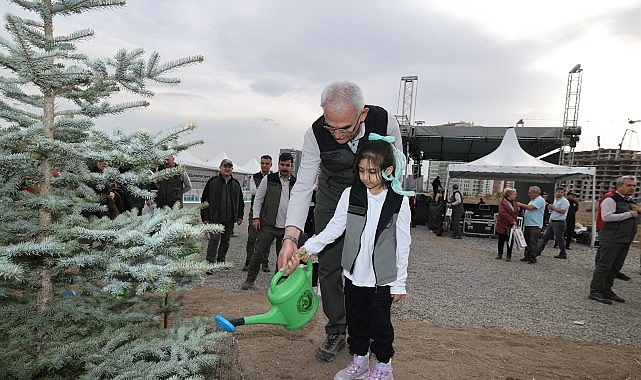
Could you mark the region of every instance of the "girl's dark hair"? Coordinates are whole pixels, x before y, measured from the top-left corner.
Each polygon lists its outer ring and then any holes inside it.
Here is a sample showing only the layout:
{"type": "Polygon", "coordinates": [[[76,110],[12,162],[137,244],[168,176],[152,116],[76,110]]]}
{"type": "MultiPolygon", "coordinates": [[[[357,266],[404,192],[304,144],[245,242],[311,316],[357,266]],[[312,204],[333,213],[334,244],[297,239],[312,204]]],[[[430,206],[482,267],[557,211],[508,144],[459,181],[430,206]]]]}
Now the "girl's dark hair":
{"type": "MultiPolygon", "coordinates": [[[[358,165],[361,160],[365,159],[375,166],[379,167],[381,172],[384,172],[387,168],[391,166],[395,169],[395,158],[392,144],[382,140],[370,140],[359,146],[359,147],[356,153],[356,158],[354,162],[354,171],[357,182],[359,180],[358,171],[358,165]]],[[[382,178],[383,183],[388,184],[391,182],[382,178]]]]}

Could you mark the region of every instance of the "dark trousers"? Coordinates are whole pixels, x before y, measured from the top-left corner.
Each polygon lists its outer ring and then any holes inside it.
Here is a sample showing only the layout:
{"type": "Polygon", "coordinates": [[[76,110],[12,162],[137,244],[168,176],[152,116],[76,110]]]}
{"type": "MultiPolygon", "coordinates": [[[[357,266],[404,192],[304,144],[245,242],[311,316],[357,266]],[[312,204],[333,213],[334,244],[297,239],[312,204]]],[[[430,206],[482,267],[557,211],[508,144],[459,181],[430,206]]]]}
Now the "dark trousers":
{"type": "Polygon", "coordinates": [[[461,221],[464,214],[463,212],[459,212],[453,211],[451,217],[451,227],[453,232],[452,235],[454,237],[462,237],[461,221]]]}
{"type": "Polygon", "coordinates": [[[601,293],[607,291],[611,291],[616,275],[622,267],[627,256],[630,247],[630,243],[600,242],[600,258],[596,266],[590,286],[590,293],[601,293]]]}
{"type": "Polygon", "coordinates": [[[282,247],[282,241],[284,234],[284,228],[279,228],[262,225],[257,235],[255,251],[249,262],[247,278],[247,282],[254,282],[260,269],[261,263],[268,262],[269,250],[275,238],[276,241],[276,256],[282,247]]]}
{"type": "MultiPolygon", "coordinates": [[[[246,253],[247,253],[245,262],[244,266],[248,266],[251,258],[255,251],[256,240],[257,238],[257,233],[255,229],[254,229],[250,220],[248,227],[248,237],[246,245],[246,253]]],[[[267,258],[263,265],[268,265],[268,258],[267,258]]]]}
{"type": "Polygon", "coordinates": [[[573,217],[572,219],[568,218],[567,220],[566,218],[566,225],[565,236],[566,248],[569,248],[575,235],[575,220],[573,217]]]}
{"type": "Polygon", "coordinates": [[[223,233],[220,234],[212,233],[211,232],[207,248],[206,260],[210,262],[225,262],[227,252],[229,247],[230,238],[233,232],[234,225],[234,221],[229,221],[227,222],[218,222],[223,225],[225,229],[223,233]]]}
{"type": "MultiPolygon", "coordinates": [[[[318,255],[318,279],[321,289],[321,295],[323,310],[328,319],[328,321],[325,327],[326,334],[344,334],[346,330],[345,305],[343,290],[343,281],[341,261],[344,236],[342,236],[334,242],[326,246],[318,255]]],[[[315,211],[315,223],[316,233],[322,231],[334,214],[335,204],[332,205],[328,204],[331,208],[321,207],[325,205],[321,195],[318,195],[315,211]]]]}
{"type": "Polygon", "coordinates": [[[498,253],[499,255],[503,255],[504,250],[504,246],[505,246],[507,242],[507,256],[511,256],[512,252],[513,242],[509,240],[509,234],[505,234],[497,233],[498,237],[498,253]]]}
{"type": "MultiPolygon", "coordinates": [[[[367,355],[369,350],[374,353],[379,362],[387,363],[394,354],[393,344],[394,336],[394,330],[391,322],[390,313],[392,303],[389,286],[367,287],[360,287],[353,285],[349,279],[345,278],[345,304],[347,315],[348,336],[347,340],[350,350],[355,354],[362,356],[367,355]]],[[[322,292],[324,291],[321,285],[322,292]]]]}
{"type": "Polygon", "coordinates": [[[541,228],[537,226],[525,226],[523,230],[525,240],[527,245],[524,250],[524,257],[531,259],[536,259],[539,253],[538,248],[541,228]]]}
{"type": "Polygon", "coordinates": [[[564,256],[566,255],[566,247],[564,239],[564,235],[566,228],[566,224],[565,220],[550,220],[550,221],[538,245],[538,253],[540,254],[544,249],[549,240],[553,237],[560,250],[559,255],[564,256]]]}

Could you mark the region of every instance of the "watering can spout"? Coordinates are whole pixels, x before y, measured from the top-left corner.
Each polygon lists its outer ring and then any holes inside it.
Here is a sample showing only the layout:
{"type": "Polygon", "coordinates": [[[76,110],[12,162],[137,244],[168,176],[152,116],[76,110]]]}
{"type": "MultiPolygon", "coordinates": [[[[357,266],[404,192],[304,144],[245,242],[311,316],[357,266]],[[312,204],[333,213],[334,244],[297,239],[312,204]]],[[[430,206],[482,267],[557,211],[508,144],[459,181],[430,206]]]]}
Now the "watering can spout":
{"type": "Polygon", "coordinates": [[[298,268],[287,277],[283,277],[284,272],[279,272],[273,277],[268,290],[268,298],[273,307],[267,313],[229,320],[220,315],[216,316],[216,322],[224,331],[235,332],[236,326],[248,324],[265,324],[282,325],[289,330],[294,330],[303,327],[313,318],[319,306],[318,298],[311,287],[311,279],[312,275],[311,264],[305,270],[298,268]]]}
{"type": "Polygon", "coordinates": [[[286,326],[288,323],[285,317],[278,307],[273,306],[267,313],[250,316],[244,317],[245,324],[266,324],[281,325],[286,326]]]}

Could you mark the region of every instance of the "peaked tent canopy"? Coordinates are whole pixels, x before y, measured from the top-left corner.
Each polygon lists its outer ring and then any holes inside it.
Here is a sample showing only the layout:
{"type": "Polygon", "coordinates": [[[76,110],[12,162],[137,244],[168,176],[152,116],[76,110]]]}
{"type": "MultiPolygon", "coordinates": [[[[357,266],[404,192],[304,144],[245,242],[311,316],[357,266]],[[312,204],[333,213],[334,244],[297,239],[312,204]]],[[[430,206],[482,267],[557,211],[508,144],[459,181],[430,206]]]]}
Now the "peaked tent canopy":
{"type": "Polygon", "coordinates": [[[575,178],[592,177],[592,220],[591,247],[594,247],[596,234],[595,217],[595,211],[596,167],[570,167],[552,164],[538,159],[525,152],[520,145],[513,127],[507,129],[499,147],[491,153],[472,162],[460,164],[449,164],[448,169],[448,178],[459,178],[482,179],[498,179],[554,183],[575,178]]]}
{"type": "Polygon", "coordinates": [[[451,178],[492,179],[500,179],[552,183],[575,178],[595,177],[596,171],[595,167],[570,167],[552,164],[536,158],[524,151],[519,144],[514,128],[507,129],[503,138],[498,148],[484,157],[468,163],[450,164],[448,168],[448,173],[451,178]]]}
{"type": "Polygon", "coordinates": [[[190,152],[186,150],[185,151],[179,152],[176,157],[176,162],[179,164],[188,165],[201,168],[205,168],[212,169],[217,167],[211,165],[211,163],[205,161],[197,157],[190,152]]]}
{"type": "Polygon", "coordinates": [[[250,160],[241,166],[242,170],[245,172],[253,174],[258,172],[261,171],[261,167],[259,163],[254,159],[250,159],[250,160]]]}

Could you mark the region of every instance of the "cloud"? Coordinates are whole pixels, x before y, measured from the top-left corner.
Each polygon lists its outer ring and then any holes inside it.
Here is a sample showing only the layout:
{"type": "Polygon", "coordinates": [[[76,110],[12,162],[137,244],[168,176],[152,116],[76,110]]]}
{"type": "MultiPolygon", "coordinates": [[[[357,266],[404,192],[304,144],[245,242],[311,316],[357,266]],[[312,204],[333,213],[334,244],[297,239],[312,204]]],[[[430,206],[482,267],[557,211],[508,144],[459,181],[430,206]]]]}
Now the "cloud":
{"type": "Polygon", "coordinates": [[[205,140],[201,157],[210,157],[223,150],[240,163],[267,153],[276,155],[281,147],[300,148],[304,131],[320,115],[319,98],[322,87],[335,80],[352,80],[362,87],[367,103],[381,105],[393,114],[399,111],[400,76],[419,75],[414,116],[431,124],[462,120],[488,126],[506,126],[523,117],[528,125],[560,126],[563,115],[568,69],[580,62],[585,70],[580,118],[591,121],[591,131],[601,127],[598,120],[638,119],[638,93],[641,79],[639,73],[625,69],[641,60],[641,6],[589,0],[542,0],[531,4],[502,0],[489,3],[459,0],[448,2],[434,1],[330,0],[259,2],[252,1],[192,0],[180,3],[130,1],[123,9],[85,14],[57,20],[56,31],[65,33],[79,28],[92,27],[97,37],[79,45],[80,50],[94,57],[112,56],[118,49],[143,47],[147,52],[158,51],[163,61],[202,53],[206,61],[174,72],[182,81],[177,87],[149,85],[156,94],[148,108],[96,121],[108,128],[161,130],[193,119],[199,126],[192,137],[205,140]]]}

